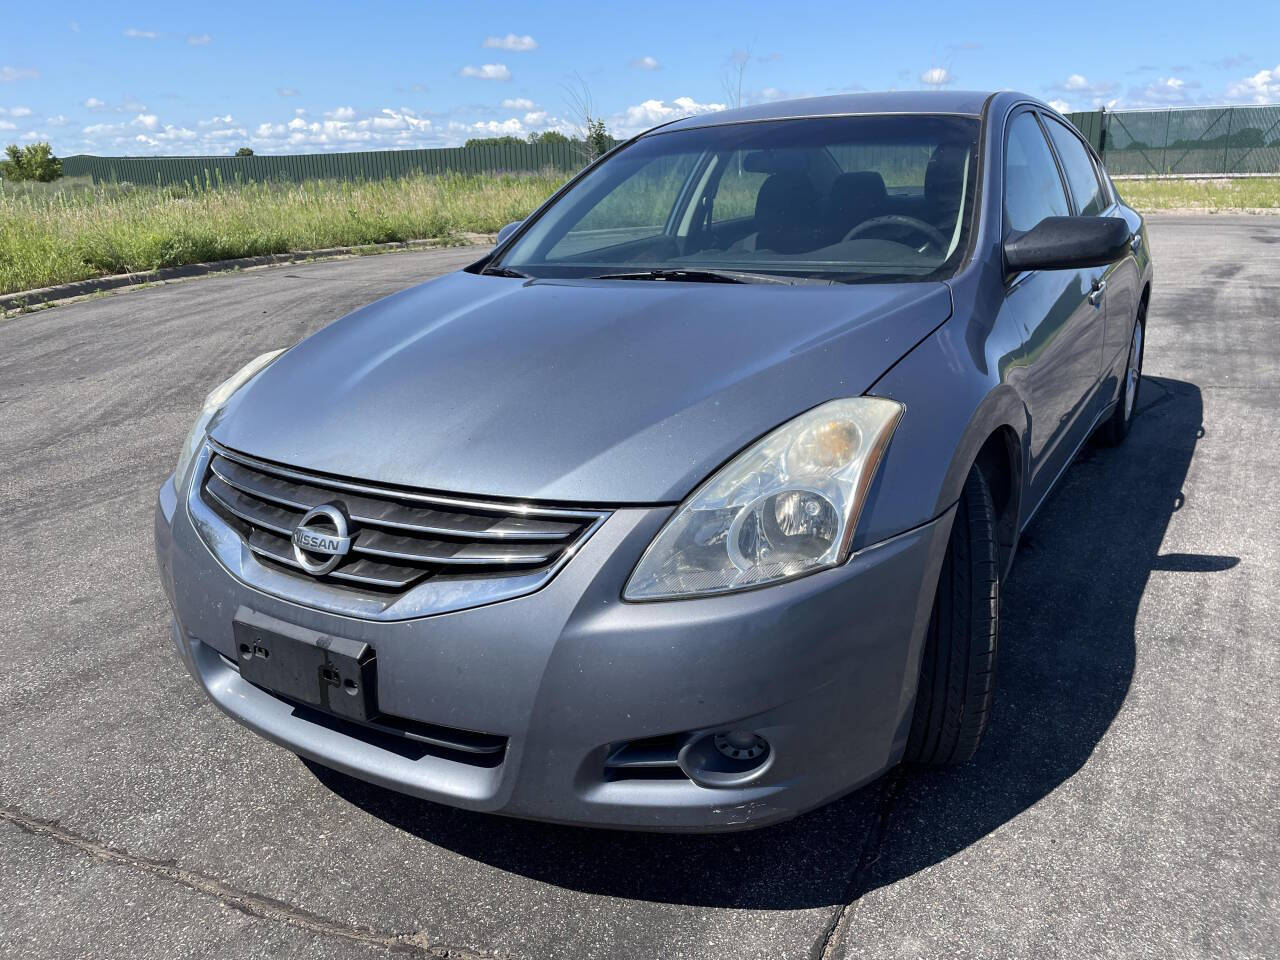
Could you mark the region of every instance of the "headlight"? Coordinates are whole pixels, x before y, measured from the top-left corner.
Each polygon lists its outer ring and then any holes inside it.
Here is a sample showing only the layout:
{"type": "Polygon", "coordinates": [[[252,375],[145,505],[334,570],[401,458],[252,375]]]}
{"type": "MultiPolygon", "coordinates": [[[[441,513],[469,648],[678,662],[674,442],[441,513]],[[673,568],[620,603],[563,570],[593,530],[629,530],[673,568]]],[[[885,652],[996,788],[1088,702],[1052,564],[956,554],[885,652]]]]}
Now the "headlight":
{"type": "Polygon", "coordinates": [[[181,485],[190,464],[203,441],[210,420],[235,392],[281,354],[285,351],[281,349],[263,354],[250,362],[208,394],[204,401],[202,408],[181,449],[175,469],[175,484],[181,485]]]}
{"type": "Polygon", "coordinates": [[[623,592],[626,600],[652,600],[729,592],[788,579],[842,563],[847,558],[853,533],[879,460],[901,416],[904,407],[895,401],[871,397],[832,400],[791,420],[746,449],[695,490],[663,527],[646,551],[623,592]]]}

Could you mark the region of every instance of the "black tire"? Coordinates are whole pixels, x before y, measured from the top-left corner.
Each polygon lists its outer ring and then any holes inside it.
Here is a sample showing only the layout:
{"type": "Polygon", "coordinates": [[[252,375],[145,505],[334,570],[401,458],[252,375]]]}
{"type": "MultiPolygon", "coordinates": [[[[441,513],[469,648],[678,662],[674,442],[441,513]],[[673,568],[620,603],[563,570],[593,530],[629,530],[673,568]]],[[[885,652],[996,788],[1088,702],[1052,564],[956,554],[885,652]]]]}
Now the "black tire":
{"type": "Polygon", "coordinates": [[[1097,436],[1100,442],[1108,446],[1117,446],[1128,436],[1136,410],[1140,388],[1145,340],[1146,303],[1145,299],[1140,305],[1131,334],[1129,355],[1119,396],[1112,414],[1098,429],[1097,436]],[[1130,380],[1133,388],[1130,393],[1130,380]]]}
{"type": "Polygon", "coordinates": [[[985,732],[993,700],[998,643],[1000,563],[995,512],[990,490],[980,470],[970,472],[957,508],[949,544],[945,555],[922,658],[919,684],[905,759],[918,763],[941,765],[964,763],[974,755],[985,732]]]}

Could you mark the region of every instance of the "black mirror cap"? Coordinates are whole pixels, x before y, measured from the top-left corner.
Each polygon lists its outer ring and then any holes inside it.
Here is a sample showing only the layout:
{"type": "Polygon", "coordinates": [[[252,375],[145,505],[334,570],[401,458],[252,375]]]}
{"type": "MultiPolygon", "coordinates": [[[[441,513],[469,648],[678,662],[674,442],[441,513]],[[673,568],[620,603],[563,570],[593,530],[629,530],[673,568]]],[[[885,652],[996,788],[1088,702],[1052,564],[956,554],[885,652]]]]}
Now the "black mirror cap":
{"type": "Polygon", "coordinates": [[[1055,217],[1047,217],[1030,230],[1014,235],[1004,245],[1005,260],[1009,270],[1015,272],[1037,269],[1069,269],[1110,265],[1122,257],[1129,249],[1131,234],[1127,221],[1119,217],[1055,217]]]}
{"type": "Polygon", "coordinates": [[[499,230],[496,237],[496,243],[500,244],[504,241],[518,228],[522,225],[523,220],[509,222],[499,230]]]}

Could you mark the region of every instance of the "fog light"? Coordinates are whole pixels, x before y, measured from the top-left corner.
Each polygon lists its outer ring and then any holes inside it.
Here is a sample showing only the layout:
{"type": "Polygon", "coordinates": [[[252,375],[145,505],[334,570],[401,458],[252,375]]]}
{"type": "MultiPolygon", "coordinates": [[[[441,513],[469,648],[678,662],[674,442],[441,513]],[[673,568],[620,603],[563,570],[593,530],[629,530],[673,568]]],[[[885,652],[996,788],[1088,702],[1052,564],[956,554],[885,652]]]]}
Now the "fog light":
{"type": "Polygon", "coordinates": [[[765,753],[768,748],[767,742],[761,737],[751,731],[733,731],[726,733],[719,733],[714,736],[714,744],[717,750],[724,756],[737,760],[753,760],[765,753]]]}
{"type": "Polygon", "coordinates": [[[772,763],[773,752],[768,741],[754,732],[737,730],[705,735],[690,741],[679,751],[678,760],[680,768],[693,782],[706,787],[734,787],[753,781],[764,773],[772,763]]]}

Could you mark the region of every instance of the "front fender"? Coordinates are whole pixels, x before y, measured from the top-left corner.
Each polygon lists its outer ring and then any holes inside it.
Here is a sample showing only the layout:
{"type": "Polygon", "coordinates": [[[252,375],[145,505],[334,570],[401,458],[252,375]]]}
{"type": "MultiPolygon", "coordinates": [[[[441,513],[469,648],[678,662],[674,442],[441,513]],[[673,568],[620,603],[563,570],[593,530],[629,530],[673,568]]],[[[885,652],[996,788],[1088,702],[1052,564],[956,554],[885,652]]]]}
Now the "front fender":
{"type": "Polygon", "coordinates": [[[958,315],[925,340],[885,375],[869,393],[901,401],[907,408],[880,466],[854,540],[856,549],[923,524],[943,513],[958,500],[966,478],[986,441],[999,431],[1008,430],[1017,441],[1011,467],[1011,489],[1020,502],[1027,465],[1030,414],[1018,369],[1008,362],[1021,342],[1017,331],[981,328],[976,321],[958,315]]]}

